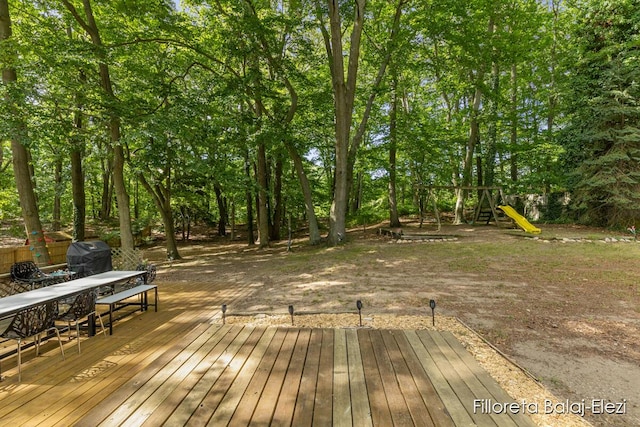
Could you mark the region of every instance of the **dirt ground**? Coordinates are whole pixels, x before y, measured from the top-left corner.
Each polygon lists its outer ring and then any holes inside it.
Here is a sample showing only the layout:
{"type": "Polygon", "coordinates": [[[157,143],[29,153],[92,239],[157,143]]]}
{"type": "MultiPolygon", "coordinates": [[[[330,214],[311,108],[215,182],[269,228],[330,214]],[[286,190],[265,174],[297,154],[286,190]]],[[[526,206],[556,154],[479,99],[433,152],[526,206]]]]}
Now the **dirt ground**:
{"type": "MultiPolygon", "coordinates": [[[[284,324],[290,321],[287,311],[288,305],[294,305],[296,322],[303,319],[312,326],[343,326],[345,320],[357,327],[356,300],[363,301],[363,326],[368,327],[431,327],[430,298],[436,301],[436,326],[456,324],[457,334],[478,359],[496,357],[513,362],[552,393],[553,413],[585,411],[584,419],[596,426],[639,426],[640,422],[640,274],[637,263],[640,252],[640,244],[627,236],[609,231],[571,226],[543,226],[543,233],[537,237],[492,226],[445,226],[439,232],[433,227],[420,229],[414,224],[404,227],[405,237],[420,240],[401,240],[378,234],[378,227],[351,231],[348,244],[335,248],[308,246],[303,239],[293,241],[292,251],[287,251],[287,241],[262,250],[247,246],[242,235],[236,241],[197,239],[181,246],[183,260],[167,262],[161,247],[147,249],[144,256],[160,265],[159,281],[207,280],[235,285],[249,285],[250,293],[228,304],[228,316],[236,321],[284,324]],[[620,414],[598,414],[600,402],[606,402],[620,414]]],[[[503,372],[502,384],[531,381],[514,394],[518,401],[535,399],[535,383],[512,365],[503,372]]],[[[565,418],[542,417],[536,420],[540,425],[559,426],[580,424],[565,418]]]]}

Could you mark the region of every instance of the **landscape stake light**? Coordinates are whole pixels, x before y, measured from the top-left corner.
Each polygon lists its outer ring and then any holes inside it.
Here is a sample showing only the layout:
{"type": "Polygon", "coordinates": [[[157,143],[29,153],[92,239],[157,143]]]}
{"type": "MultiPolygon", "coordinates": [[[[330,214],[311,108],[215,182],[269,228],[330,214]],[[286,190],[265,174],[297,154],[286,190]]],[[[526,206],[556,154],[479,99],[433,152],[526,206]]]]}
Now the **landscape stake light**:
{"type": "Polygon", "coordinates": [[[222,314],[223,324],[227,323],[226,322],[226,317],[227,305],[223,303],[221,308],[222,314]]]}
{"type": "Polygon", "coordinates": [[[292,327],[294,324],[294,309],[293,305],[289,305],[288,307],[288,311],[291,317],[291,321],[292,327]]]}
{"type": "Polygon", "coordinates": [[[358,310],[359,316],[359,322],[361,328],[362,326],[362,321],[361,310],[363,306],[361,300],[357,300],[356,305],[358,310]]]}
{"type": "Polygon", "coordinates": [[[435,310],[436,304],[435,300],[431,299],[429,303],[432,313],[432,323],[434,327],[435,325],[435,310]]]}

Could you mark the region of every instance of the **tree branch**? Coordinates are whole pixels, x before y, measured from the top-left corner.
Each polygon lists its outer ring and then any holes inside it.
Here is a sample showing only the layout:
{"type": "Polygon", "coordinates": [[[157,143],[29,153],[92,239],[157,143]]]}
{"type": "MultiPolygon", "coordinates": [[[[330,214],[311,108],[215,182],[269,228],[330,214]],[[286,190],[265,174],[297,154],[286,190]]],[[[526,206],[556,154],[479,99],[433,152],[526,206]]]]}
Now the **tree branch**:
{"type": "Polygon", "coordinates": [[[93,38],[95,33],[93,28],[88,25],[80,15],[74,5],[67,0],[62,0],[62,2],[67,9],[82,28],[93,38]]]}
{"type": "Polygon", "coordinates": [[[316,10],[316,16],[318,20],[318,24],[322,35],[324,40],[324,44],[327,55],[331,76],[334,72],[333,66],[334,67],[333,61],[331,39],[329,33],[324,23],[320,9],[319,5],[317,5],[316,10]]]}
{"type": "Polygon", "coordinates": [[[115,44],[105,45],[106,48],[114,48],[137,44],[138,43],[165,43],[185,48],[199,54],[217,64],[220,65],[236,77],[241,78],[243,77],[236,71],[232,69],[229,65],[203,50],[193,45],[183,41],[169,38],[155,37],[153,38],[136,38],[130,41],[115,44]]]}
{"type": "MultiPolygon", "coordinates": [[[[263,50],[268,63],[281,77],[289,94],[291,102],[286,116],[283,122],[287,124],[293,120],[297,108],[298,96],[296,90],[287,76],[283,68],[280,60],[274,58],[268,41],[261,30],[258,35],[263,50]]],[[[249,6],[254,17],[260,24],[262,26],[257,15],[255,8],[250,0],[244,0],[249,6]]]]}
{"type": "Polygon", "coordinates": [[[386,48],[386,52],[377,74],[371,91],[368,98],[364,113],[357,130],[351,142],[349,150],[349,155],[354,157],[360,145],[364,135],[375,97],[383,79],[388,65],[391,59],[393,49],[399,30],[401,16],[403,7],[407,2],[406,0],[399,0],[396,9],[389,41],[386,48]]]}

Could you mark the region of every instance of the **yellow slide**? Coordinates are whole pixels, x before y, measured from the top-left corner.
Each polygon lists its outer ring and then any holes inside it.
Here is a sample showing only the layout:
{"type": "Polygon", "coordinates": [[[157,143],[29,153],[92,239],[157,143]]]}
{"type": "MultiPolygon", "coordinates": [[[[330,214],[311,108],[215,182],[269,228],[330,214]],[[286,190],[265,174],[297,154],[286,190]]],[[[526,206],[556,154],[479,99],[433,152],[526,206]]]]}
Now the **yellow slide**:
{"type": "Polygon", "coordinates": [[[530,233],[541,233],[541,229],[538,228],[533,225],[524,217],[518,213],[515,209],[508,205],[498,206],[504,213],[515,221],[525,232],[530,233]]]}

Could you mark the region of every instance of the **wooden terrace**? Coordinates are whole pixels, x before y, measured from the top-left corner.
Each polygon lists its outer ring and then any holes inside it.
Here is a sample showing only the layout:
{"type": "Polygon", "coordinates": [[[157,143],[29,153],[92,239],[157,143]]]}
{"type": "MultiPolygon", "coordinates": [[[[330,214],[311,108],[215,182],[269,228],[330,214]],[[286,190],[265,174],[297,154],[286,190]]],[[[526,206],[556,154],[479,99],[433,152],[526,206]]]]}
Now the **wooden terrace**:
{"type": "MultiPolygon", "coordinates": [[[[504,403],[513,401],[449,332],[405,330],[275,328],[223,325],[220,315],[220,305],[249,294],[250,289],[203,283],[164,283],[159,279],[159,310],[137,313],[115,323],[113,336],[99,335],[82,341],[82,353],[78,354],[75,342],[65,343],[66,360],[62,360],[56,340],[45,343],[38,358],[32,348],[23,352],[22,382],[18,384],[14,358],[6,358],[1,361],[3,380],[0,384],[0,420],[2,425],[39,426],[135,426],[229,425],[402,426],[533,426],[532,420],[521,415],[488,414],[474,408],[474,400],[483,399],[504,403]]],[[[16,344],[10,341],[2,344],[4,350],[16,344]]]]}

